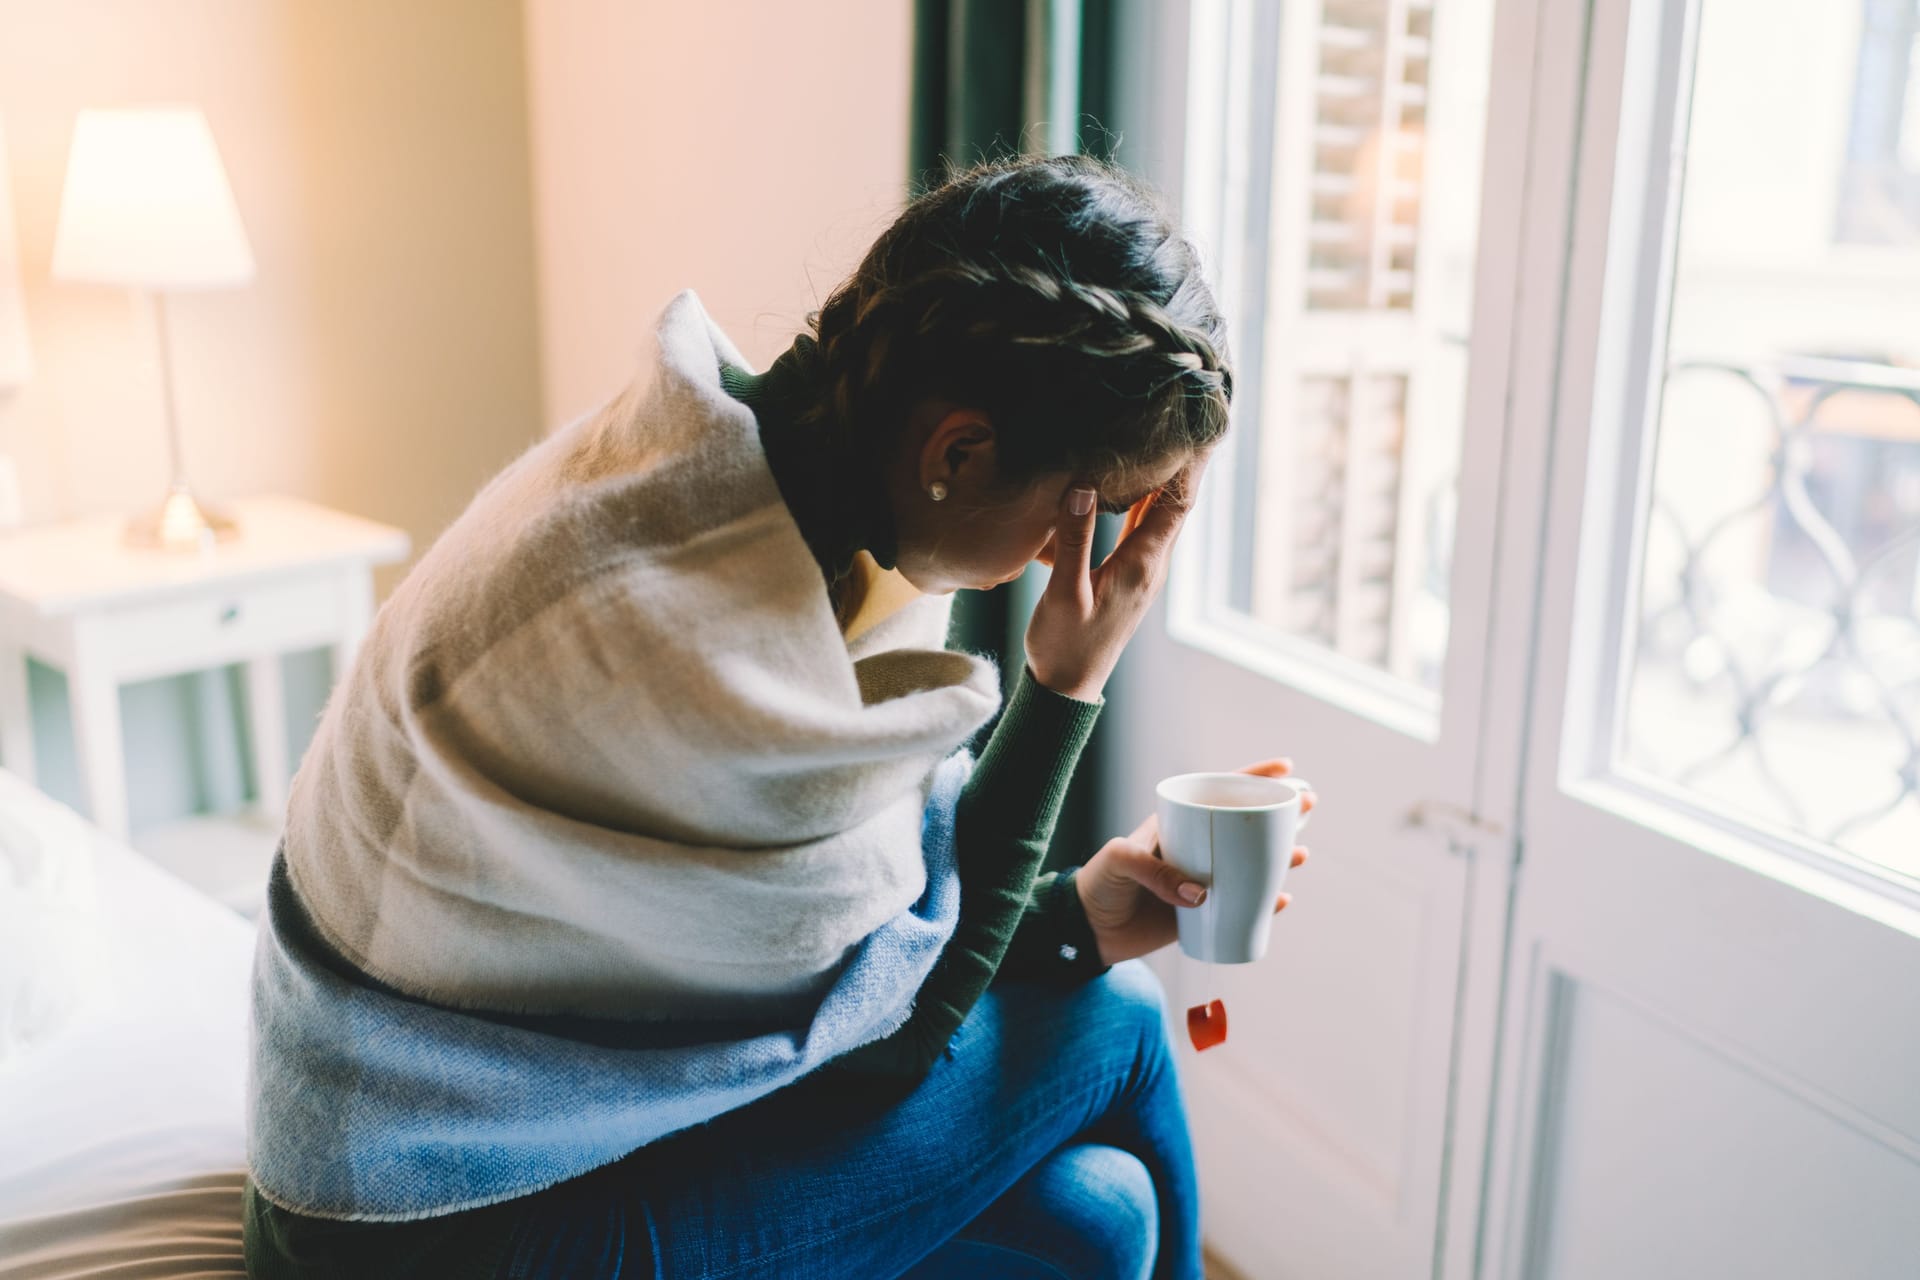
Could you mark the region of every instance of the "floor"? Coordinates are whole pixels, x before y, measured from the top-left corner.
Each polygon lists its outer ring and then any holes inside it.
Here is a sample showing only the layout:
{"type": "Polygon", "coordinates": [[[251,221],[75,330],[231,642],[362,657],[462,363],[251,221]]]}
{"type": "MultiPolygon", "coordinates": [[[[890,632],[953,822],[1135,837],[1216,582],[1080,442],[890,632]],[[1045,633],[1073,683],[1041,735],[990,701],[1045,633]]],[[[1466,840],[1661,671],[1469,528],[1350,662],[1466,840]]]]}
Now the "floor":
{"type": "Polygon", "coordinates": [[[267,875],[278,838],[278,824],[250,812],[223,816],[200,815],[134,831],[131,842],[135,848],[184,881],[252,921],[264,908],[267,875]]]}

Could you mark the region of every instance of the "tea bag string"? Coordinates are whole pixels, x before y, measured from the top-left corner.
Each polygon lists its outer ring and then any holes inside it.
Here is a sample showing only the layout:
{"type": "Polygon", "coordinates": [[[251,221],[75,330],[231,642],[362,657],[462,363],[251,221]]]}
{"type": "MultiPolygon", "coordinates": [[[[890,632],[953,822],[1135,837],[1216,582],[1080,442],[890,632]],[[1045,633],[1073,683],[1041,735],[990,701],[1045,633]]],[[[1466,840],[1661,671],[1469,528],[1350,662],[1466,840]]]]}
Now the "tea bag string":
{"type": "Polygon", "coordinates": [[[1218,952],[1216,942],[1216,933],[1218,909],[1218,879],[1214,832],[1215,812],[1208,810],[1208,891],[1206,903],[1199,909],[1203,911],[1202,919],[1203,945],[1210,964],[1217,963],[1218,952]]]}

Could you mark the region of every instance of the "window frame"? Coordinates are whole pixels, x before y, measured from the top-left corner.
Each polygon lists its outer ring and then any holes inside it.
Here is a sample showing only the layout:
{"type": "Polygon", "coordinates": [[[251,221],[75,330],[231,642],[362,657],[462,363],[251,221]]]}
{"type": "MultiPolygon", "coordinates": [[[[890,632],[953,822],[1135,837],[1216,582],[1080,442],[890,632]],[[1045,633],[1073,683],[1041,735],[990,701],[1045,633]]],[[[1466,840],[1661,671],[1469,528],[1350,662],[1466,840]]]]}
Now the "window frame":
{"type": "MultiPolygon", "coordinates": [[[[1618,128],[1604,182],[1588,180],[1600,157],[1583,156],[1587,193],[1578,200],[1573,236],[1596,261],[1587,268],[1599,281],[1597,305],[1580,306],[1583,289],[1568,289],[1562,321],[1562,382],[1556,417],[1585,421],[1577,548],[1544,550],[1546,573],[1563,564],[1572,585],[1564,685],[1535,690],[1536,740],[1558,743],[1549,794],[1532,785],[1527,808],[1537,813],[1567,805],[1601,811],[1663,839],[1696,848],[1854,911],[1911,928],[1920,904],[1920,883],[1866,858],[1771,821],[1740,812],[1621,761],[1643,566],[1678,249],[1688,124],[1702,0],[1632,0],[1618,128]],[[1583,237],[1581,221],[1600,228],[1583,237]]],[[[1556,627],[1548,624],[1541,644],[1553,645],[1556,627]]]]}

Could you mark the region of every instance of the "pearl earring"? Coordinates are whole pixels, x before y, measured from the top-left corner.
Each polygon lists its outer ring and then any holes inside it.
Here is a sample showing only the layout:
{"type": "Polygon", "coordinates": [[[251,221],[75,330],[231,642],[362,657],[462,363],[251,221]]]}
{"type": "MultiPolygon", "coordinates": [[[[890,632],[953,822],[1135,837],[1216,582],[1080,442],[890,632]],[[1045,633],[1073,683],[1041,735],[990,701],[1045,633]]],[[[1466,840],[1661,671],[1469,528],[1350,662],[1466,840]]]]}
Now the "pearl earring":
{"type": "Polygon", "coordinates": [[[928,491],[930,498],[936,502],[943,501],[948,495],[948,486],[943,482],[936,481],[929,486],[928,491]]]}

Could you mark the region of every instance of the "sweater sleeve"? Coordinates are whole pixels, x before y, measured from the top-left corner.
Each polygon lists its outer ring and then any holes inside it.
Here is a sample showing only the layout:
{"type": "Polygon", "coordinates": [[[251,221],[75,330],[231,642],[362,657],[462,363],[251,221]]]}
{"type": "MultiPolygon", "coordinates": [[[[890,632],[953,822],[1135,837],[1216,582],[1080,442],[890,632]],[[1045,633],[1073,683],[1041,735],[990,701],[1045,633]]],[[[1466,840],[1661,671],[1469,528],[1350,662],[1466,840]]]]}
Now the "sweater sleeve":
{"type": "Polygon", "coordinates": [[[956,855],[962,889],[957,928],[920,990],[910,1019],[891,1035],[836,1058],[821,1068],[822,1073],[916,1082],[940,1056],[954,1032],[991,982],[1019,930],[1057,927],[1063,902],[1056,887],[1037,894],[1039,884],[1059,885],[1056,877],[1035,878],[1050,842],[1072,774],[1104,702],[1083,702],[1046,689],[1024,667],[1006,708],[961,794],[955,816],[956,855]]]}
{"type": "Polygon", "coordinates": [[[1034,881],[1029,899],[998,970],[996,979],[1040,982],[1058,986],[1071,986],[1099,977],[1112,967],[1100,961],[1097,942],[1074,881],[1079,867],[1074,867],[1040,876],[1034,881]]]}

